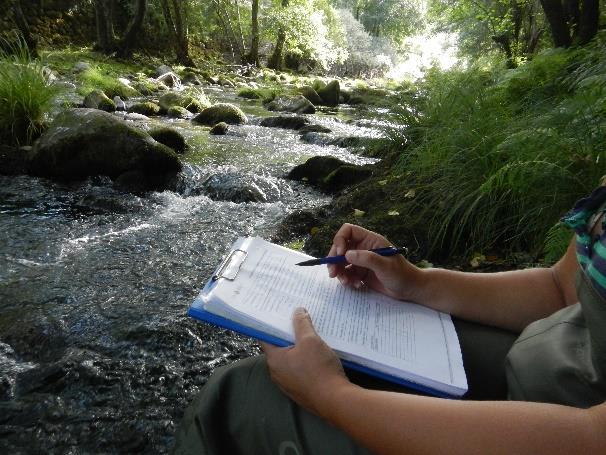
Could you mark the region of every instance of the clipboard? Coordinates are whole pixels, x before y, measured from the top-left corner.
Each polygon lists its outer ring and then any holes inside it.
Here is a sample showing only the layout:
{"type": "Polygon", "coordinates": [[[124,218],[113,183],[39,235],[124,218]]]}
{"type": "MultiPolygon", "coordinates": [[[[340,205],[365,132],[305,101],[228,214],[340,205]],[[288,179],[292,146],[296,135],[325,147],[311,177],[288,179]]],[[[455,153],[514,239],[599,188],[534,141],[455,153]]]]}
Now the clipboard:
{"type": "MultiPolygon", "coordinates": [[[[292,341],[266,332],[261,329],[249,326],[206,310],[205,306],[206,302],[214,298],[213,292],[225,280],[225,285],[234,286],[230,283],[237,283],[241,271],[253,267],[243,268],[246,260],[251,258],[250,248],[254,238],[248,237],[238,239],[227,254],[221,261],[214,272],[190,307],[187,314],[191,317],[218,327],[230,330],[249,337],[281,347],[292,346],[292,341]]],[[[341,362],[345,367],[358,371],[435,396],[455,399],[458,395],[413,381],[409,378],[404,378],[360,364],[348,359],[340,358],[341,362]]],[[[297,256],[308,256],[297,252],[297,256]]],[[[252,257],[257,257],[255,252],[252,257]]],[[[273,247],[284,248],[275,245],[273,247]]]]}

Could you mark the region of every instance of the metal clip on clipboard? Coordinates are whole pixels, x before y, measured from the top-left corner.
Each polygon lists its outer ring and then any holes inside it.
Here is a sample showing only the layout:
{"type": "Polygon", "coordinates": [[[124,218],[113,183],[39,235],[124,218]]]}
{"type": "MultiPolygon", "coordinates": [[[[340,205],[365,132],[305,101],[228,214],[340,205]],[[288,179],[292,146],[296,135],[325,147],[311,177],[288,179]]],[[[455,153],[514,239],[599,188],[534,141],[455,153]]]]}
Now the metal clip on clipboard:
{"type": "Polygon", "coordinates": [[[232,281],[236,278],[245,259],[247,255],[247,251],[239,249],[233,249],[229,254],[221,263],[218,268],[216,272],[212,277],[212,281],[216,281],[222,278],[232,281]]]}

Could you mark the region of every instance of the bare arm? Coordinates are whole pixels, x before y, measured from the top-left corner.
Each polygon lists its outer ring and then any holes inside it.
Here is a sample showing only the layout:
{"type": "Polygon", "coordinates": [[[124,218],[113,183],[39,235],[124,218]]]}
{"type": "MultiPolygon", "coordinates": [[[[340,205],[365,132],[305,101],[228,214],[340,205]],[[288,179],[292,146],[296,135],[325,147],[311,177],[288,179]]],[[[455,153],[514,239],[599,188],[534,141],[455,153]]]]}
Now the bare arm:
{"type": "Polygon", "coordinates": [[[362,281],[374,289],[399,299],[408,300],[475,322],[513,330],[520,331],[531,322],[549,315],[565,306],[576,302],[574,278],[578,266],[572,242],[563,258],[551,268],[539,268],[496,273],[470,273],[439,269],[419,269],[401,257],[382,257],[366,251],[354,251],[389,245],[388,241],[381,236],[353,225],[344,225],[337,234],[330,254],[346,254],[350,267],[331,267],[328,273],[339,278],[344,285],[358,287],[362,281]]]}
{"type": "Polygon", "coordinates": [[[308,314],[298,310],[293,319],[297,344],[289,349],[263,345],[272,378],[288,396],[301,405],[341,429],[362,445],[379,454],[535,454],[606,453],[606,404],[601,404],[589,409],[582,409],[550,404],[522,402],[483,402],[448,400],[364,389],[350,383],[344,373],[337,357],[315,332],[308,314]]]}

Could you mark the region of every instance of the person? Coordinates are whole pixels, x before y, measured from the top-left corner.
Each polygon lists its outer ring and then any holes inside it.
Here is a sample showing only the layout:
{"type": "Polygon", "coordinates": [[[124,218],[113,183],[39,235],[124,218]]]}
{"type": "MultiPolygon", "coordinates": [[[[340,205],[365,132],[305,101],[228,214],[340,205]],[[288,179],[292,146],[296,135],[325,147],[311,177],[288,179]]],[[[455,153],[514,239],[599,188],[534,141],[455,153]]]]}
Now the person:
{"type": "Polygon", "coordinates": [[[606,239],[604,215],[606,208],[606,187],[601,187],[579,202],[564,219],[577,233],[563,257],[552,267],[482,274],[439,269],[419,269],[402,257],[382,257],[366,250],[391,245],[384,237],[355,225],[344,224],[336,234],[329,255],[345,254],[349,265],[329,265],[329,274],[344,285],[360,289],[367,287],[399,299],[412,301],[452,315],[460,338],[470,388],[469,399],[450,400],[397,391],[384,384],[360,384],[360,378],[345,370],[334,353],[315,332],[309,313],[299,308],[293,316],[296,343],[288,349],[262,344],[265,355],[244,360],[215,372],[186,413],[176,438],[175,453],[318,454],[356,454],[531,453],[535,454],[584,453],[606,453],[606,239]],[[474,395],[476,385],[493,389],[474,395]]]}

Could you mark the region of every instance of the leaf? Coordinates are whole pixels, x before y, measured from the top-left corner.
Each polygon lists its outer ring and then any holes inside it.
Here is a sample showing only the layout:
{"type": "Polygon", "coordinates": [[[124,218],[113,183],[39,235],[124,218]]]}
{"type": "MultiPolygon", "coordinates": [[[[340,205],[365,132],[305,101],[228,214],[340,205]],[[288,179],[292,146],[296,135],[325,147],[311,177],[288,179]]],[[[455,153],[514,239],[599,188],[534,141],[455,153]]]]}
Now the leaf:
{"type": "Polygon", "coordinates": [[[412,190],[407,191],[404,196],[405,198],[409,198],[410,199],[415,197],[416,195],[416,190],[414,189],[410,189],[412,190]]]}
{"type": "Polygon", "coordinates": [[[482,262],[486,261],[486,257],[482,254],[478,253],[476,253],[470,261],[470,264],[472,268],[476,268],[479,267],[482,262]]]}
{"type": "Polygon", "coordinates": [[[415,265],[420,268],[431,268],[433,267],[433,263],[432,263],[425,259],[422,260],[415,265]]]}
{"type": "Polygon", "coordinates": [[[385,186],[388,182],[388,180],[381,180],[377,182],[379,183],[378,184],[381,186],[385,186]]]}
{"type": "Polygon", "coordinates": [[[401,214],[398,211],[394,210],[390,210],[388,213],[389,216],[397,216],[401,214]]]}
{"type": "Polygon", "coordinates": [[[310,234],[313,236],[317,234],[318,233],[320,229],[317,227],[312,227],[310,230],[310,234]]]}
{"type": "Polygon", "coordinates": [[[366,212],[358,209],[354,209],[353,216],[356,217],[362,217],[364,216],[366,212]]]}

